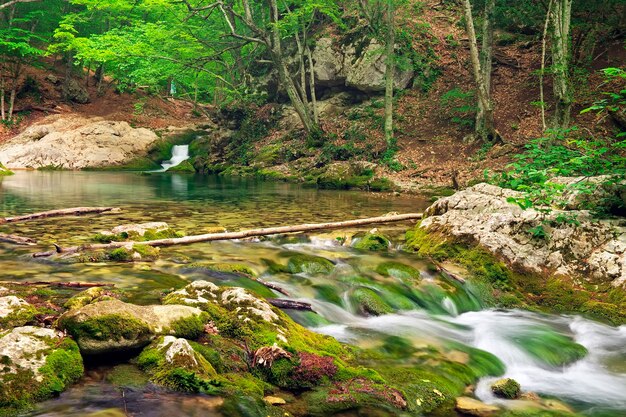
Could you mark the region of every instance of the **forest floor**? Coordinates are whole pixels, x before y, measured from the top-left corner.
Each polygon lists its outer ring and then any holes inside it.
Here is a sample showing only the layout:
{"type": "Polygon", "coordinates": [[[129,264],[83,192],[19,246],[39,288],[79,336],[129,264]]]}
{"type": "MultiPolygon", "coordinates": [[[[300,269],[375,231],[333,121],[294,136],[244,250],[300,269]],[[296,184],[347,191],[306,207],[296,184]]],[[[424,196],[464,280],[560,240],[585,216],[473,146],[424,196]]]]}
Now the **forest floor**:
{"type": "MultiPolygon", "coordinates": [[[[428,36],[437,58],[435,67],[439,74],[427,93],[415,88],[404,91],[398,98],[395,111],[398,151],[395,157],[404,168],[396,172],[382,164],[377,174],[390,178],[404,190],[415,190],[430,187],[451,187],[455,179],[461,187],[482,178],[485,170],[495,171],[503,169],[528,141],[541,135],[541,110],[536,104],[539,100],[539,82],[537,74],[541,60],[541,45],[535,40],[518,37],[512,41],[507,33],[497,33],[494,51],[493,90],[495,106],[495,125],[504,142],[493,146],[469,140],[472,130],[471,109],[473,98],[464,94],[473,90],[465,33],[458,21],[458,14],[435,6],[425,8],[420,20],[428,25],[428,36]],[[451,92],[456,92],[448,103],[441,100],[451,92]]],[[[64,69],[61,64],[48,59],[42,68],[28,68],[25,78],[35,79],[36,90],[22,88],[15,107],[23,108],[29,104],[50,108],[63,114],[100,117],[117,121],[125,121],[136,127],[146,127],[158,131],[171,126],[180,127],[197,125],[206,122],[206,117],[194,110],[193,104],[187,101],[150,95],[144,92],[118,93],[110,80],[105,80],[103,92],[99,94],[93,74],[78,81],[88,90],[91,100],[88,104],[69,104],[63,100],[60,83],[50,82],[50,75],[61,79],[64,69]]],[[[621,43],[617,42],[597,54],[595,60],[585,67],[580,66],[575,75],[576,96],[573,114],[574,124],[592,135],[606,133],[609,124],[598,124],[593,114],[580,115],[579,111],[598,99],[603,80],[599,70],[606,67],[623,65],[626,60],[626,51],[621,43]]],[[[373,118],[354,121],[349,110],[344,114],[321,122],[326,133],[334,134],[336,145],[345,145],[352,141],[346,133],[358,123],[361,127],[361,142],[357,146],[374,150],[366,158],[376,163],[384,150],[385,143],[380,125],[383,109],[378,105],[372,112],[373,118]]],[[[18,125],[11,128],[0,125],[0,144],[28,126],[40,120],[46,115],[38,110],[26,114],[18,125]]],[[[257,149],[268,144],[302,140],[302,135],[289,135],[289,129],[277,127],[256,145],[257,149]]],[[[545,84],[546,102],[552,103],[552,86],[548,76],[545,84]]],[[[212,112],[212,107],[204,107],[204,111],[212,112]]],[[[293,147],[301,147],[302,143],[292,143],[293,147]]],[[[371,99],[380,102],[380,96],[371,99]]]]}

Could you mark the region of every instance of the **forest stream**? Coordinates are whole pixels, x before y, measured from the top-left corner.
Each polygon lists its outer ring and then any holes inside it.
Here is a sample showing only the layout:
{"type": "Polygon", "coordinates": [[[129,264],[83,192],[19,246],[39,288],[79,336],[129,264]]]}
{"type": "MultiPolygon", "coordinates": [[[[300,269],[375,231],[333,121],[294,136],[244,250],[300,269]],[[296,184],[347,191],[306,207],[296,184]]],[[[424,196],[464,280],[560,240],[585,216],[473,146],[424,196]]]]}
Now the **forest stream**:
{"type": "MultiPolygon", "coordinates": [[[[159,261],[123,263],[62,263],[31,258],[32,248],[0,246],[1,275],[13,281],[71,281],[111,283],[128,294],[129,300],[137,304],[157,304],[163,292],[183,287],[193,280],[208,280],[220,286],[241,286],[269,298],[287,298],[237,273],[208,271],[190,267],[195,262],[243,263],[263,279],[289,291],[289,299],[310,303],[315,313],[286,310],[295,321],[312,330],[346,343],[374,350],[386,349],[399,358],[412,353],[411,349],[428,345],[437,349],[457,346],[457,356],[469,346],[495,355],[505,366],[504,377],[516,379],[524,391],[555,399],[585,416],[626,416],[626,326],[612,327],[577,316],[552,315],[520,310],[496,310],[485,308],[478,288],[454,280],[435,271],[429,261],[401,251],[407,224],[378,227],[393,241],[389,252],[364,252],[341,244],[357,231],[342,230],[314,235],[299,235],[244,241],[228,241],[163,248],[159,261]],[[284,263],[297,252],[329,259],[335,266],[325,275],[309,269],[299,273],[273,272],[271,265],[284,263]],[[358,302],[363,291],[375,291],[383,304],[369,305],[358,302]]],[[[86,243],[97,231],[123,224],[162,221],[187,234],[205,233],[219,226],[231,230],[375,216],[391,212],[420,212],[430,204],[427,198],[405,195],[390,195],[310,189],[291,184],[188,175],[82,172],[16,172],[15,176],[0,177],[0,216],[79,206],[120,206],[122,212],[86,218],[77,217],[41,220],[11,226],[12,233],[34,237],[45,244],[56,242],[68,245],[86,243]]],[[[86,361],[86,376],[59,397],[43,402],[27,416],[78,416],[115,407],[133,416],[212,416],[211,396],[170,393],[149,384],[139,387],[114,385],[109,378],[128,358],[111,361],[86,361]]],[[[496,377],[483,377],[475,386],[475,395],[484,402],[514,409],[524,401],[495,398],[489,387],[496,377]]]]}

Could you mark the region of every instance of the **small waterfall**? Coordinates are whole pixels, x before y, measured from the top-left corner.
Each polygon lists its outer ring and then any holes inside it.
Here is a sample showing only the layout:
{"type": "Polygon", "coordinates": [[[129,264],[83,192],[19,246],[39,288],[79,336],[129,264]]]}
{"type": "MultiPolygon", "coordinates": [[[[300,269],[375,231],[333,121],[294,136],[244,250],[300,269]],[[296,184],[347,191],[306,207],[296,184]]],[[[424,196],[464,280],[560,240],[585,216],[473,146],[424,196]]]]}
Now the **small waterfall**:
{"type": "Polygon", "coordinates": [[[170,160],[164,161],[162,163],[162,172],[167,170],[178,165],[189,158],[189,145],[175,145],[172,149],[172,156],[170,160]]]}

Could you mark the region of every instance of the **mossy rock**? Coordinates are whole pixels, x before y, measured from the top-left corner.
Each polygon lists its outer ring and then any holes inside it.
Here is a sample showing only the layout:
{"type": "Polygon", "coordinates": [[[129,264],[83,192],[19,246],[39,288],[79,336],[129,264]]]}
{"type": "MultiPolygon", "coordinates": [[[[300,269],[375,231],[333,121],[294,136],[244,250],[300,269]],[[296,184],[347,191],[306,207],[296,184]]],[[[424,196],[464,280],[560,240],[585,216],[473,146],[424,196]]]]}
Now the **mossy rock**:
{"type": "Polygon", "coordinates": [[[38,313],[36,308],[31,305],[21,298],[14,295],[8,295],[6,296],[0,297],[0,330],[21,326],[34,321],[35,315],[38,313]]]}
{"type": "Polygon", "coordinates": [[[203,325],[208,318],[201,310],[191,307],[179,305],[168,305],[138,306],[122,302],[118,300],[108,300],[89,304],[81,308],[67,312],[59,318],[58,324],[60,328],[65,329],[77,342],[84,354],[100,354],[109,352],[122,351],[140,348],[147,345],[159,334],[171,334],[189,337],[197,337],[202,331],[203,325]]]}
{"type": "Polygon", "coordinates": [[[196,170],[190,161],[191,160],[185,160],[179,164],[168,169],[167,172],[180,173],[194,173],[197,171],[196,170]]]}
{"type": "Polygon", "coordinates": [[[391,313],[393,310],[380,296],[380,295],[370,288],[360,287],[354,290],[350,295],[350,299],[360,313],[364,315],[372,315],[377,316],[391,313]]]}
{"type": "Polygon", "coordinates": [[[195,351],[186,339],[169,336],[159,338],[148,347],[144,349],[137,359],[138,366],[149,375],[151,381],[157,384],[176,391],[197,393],[201,392],[211,394],[215,392],[214,381],[218,374],[213,367],[202,355],[195,351]]]}
{"type": "Polygon", "coordinates": [[[160,248],[148,245],[142,244],[134,244],[133,247],[133,251],[139,255],[141,260],[155,260],[159,258],[160,252],[160,248]]]}
{"type": "Polygon", "coordinates": [[[515,335],[513,339],[519,347],[534,358],[538,362],[554,367],[562,367],[573,363],[585,357],[588,352],[585,347],[577,343],[569,337],[543,327],[529,328],[525,334],[515,335]]]}
{"type": "Polygon", "coordinates": [[[4,164],[0,163],[0,177],[14,175],[14,173],[3,165],[4,164]]]}
{"type": "Polygon", "coordinates": [[[84,370],[82,358],[77,345],[70,339],[62,337],[58,331],[29,326],[16,328],[0,337],[0,352],[4,352],[0,359],[2,366],[0,373],[0,415],[17,415],[19,410],[31,407],[34,402],[50,398],[59,394],[83,375],[84,370]]]}
{"type": "Polygon", "coordinates": [[[185,265],[185,269],[201,270],[223,272],[236,274],[248,276],[254,276],[256,275],[255,271],[246,264],[238,263],[190,263],[192,264],[185,265]]]}
{"type": "Polygon", "coordinates": [[[117,387],[126,388],[141,388],[146,386],[149,381],[148,376],[136,366],[131,364],[122,364],[114,367],[106,374],[106,381],[117,387]]]}
{"type": "Polygon", "coordinates": [[[258,152],[254,158],[254,163],[258,164],[265,167],[270,166],[277,165],[285,161],[284,155],[285,153],[285,149],[284,144],[278,143],[276,144],[272,144],[262,147],[258,152]]]}
{"type": "Polygon", "coordinates": [[[289,272],[293,274],[303,273],[310,274],[327,274],[333,271],[335,265],[327,259],[317,256],[305,254],[295,254],[289,258],[287,265],[289,272]]]}
{"type": "Polygon", "coordinates": [[[367,233],[362,237],[356,240],[353,246],[355,249],[373,251],[387,251],[390,246],[390,242],[388,238],[381,234],[377,233],[367,233]]]}
{"type": "Polygon", "coordinates": [[[85,290],[77,294],[69,299],[63,306],[69,310],[74,310],[85,306],[92,303],[100,301],[110,300],[115,298],[116,293],[109,288],[105,287],[93,287],[85,290]]]}
{"type": "Polygon", "coordinates": [[[521,392],[521,388],[518,382],[513,379],[509,378],[504,378],[499,380],[498,380],[491,384],[491,392],[498,397],[508,399],[514,399],[518,398],[521,392]]]}
{"type": "Polygon", "coordinates": [[[421,276],[420,271],[413,267],[399,262],[391,261],[380,263],[376,268],[376,272],[386,277],[391,277],[402,280],[419,280],[421,276]]]}

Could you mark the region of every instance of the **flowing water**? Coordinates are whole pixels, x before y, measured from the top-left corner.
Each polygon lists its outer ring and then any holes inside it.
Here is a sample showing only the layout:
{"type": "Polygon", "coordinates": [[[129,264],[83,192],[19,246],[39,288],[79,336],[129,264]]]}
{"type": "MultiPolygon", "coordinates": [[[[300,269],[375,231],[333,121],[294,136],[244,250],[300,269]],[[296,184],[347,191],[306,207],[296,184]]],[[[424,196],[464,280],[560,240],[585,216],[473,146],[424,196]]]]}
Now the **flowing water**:
{"type": "Polygon", "coordinates": [[[176,166],[180,164],[184,161],[190,158],[189,151],[189,145],[174,145],[172,149],[172,155],[170,160],[164,161],[162,163],[162,169],[156,172],[164,172],[171,168],[176,166]]]}
{"type": "MultiPolygon", "coordinates": [[[[43,260],[34,261],[29,254],[38,249],[0,246],[1,279],[37,281],[108,281],[131,292],[136,303],[155,303],[163,290],[182,287],[191,280],[210,279],[219,284],[244,286],[261,292],[269,290],[247,279],[232,275],[215,276],[184,266],[191,262],[234,262],[247,264],[267,281],[271,281],[288,290],[294,300],[310,302],[318,315],[294,312],[291,317],[314,330],[366,348],[378,348],[390,335],[402,337],[415,345],[460,343],[490,352],[506,364],[506,376],[518,380],[523,390],[557,398],[587,416],[626,416],[626,326],[612,327],[576,316],[548,315],[518,310],[494,310],[484,308],[479,297],[469,288],[433,272],[426,261],[398,250],[408,224],[379,227],[395,244],[389,253],[362,253],[340,243],[357,231],[336,231],[327,234],[240,242],[218,242],[162,249],[161,260],[155,262],[125,263],[61,264],[43,260]],[[268,273],[267,260],[284,264],[294,252],[322,256],[337,264],[331,275],[268,273]],[[375,317],[363,316],[353,297],[357,288],[373,289],[393,307],[393,312],[375,317]],[[395,261],[419,270],[419,283],[398,271],[383,275],[375,271],[379,265],[395,261]],[[584,358],[564,365],[558,359],[575,342],[588,349],[584,358]]],[[[0,216],[64,207],[113,205],[123,207],[123,212],[87,218],[51,219],[0,227],[2,231],[38,238],[46,249],[53,241],[66,245],[85,243],[94,233],[122,224],[161,220],[188,234],[205,233],[218,226],[230,230],[374,216],[390,212],[419,212],[429,203],[418,197],[315,190],[288,184],[187,175],[111,173],[19,172],[15,176],[0,178],[0,216]]],[[[174,395],[143,390],[121,392],[106,382],[107,367],[91,366],[84,380],[59,398],[41,404],[34,416],[80,416],[85,412],[115,407],[145,416],[211,416],[209,397],[174,395]]],[[[484,401],[514,407],[520,402],[495,399],[488,388],[495,378],[483,378],[476,387],[476,395],[484,401]]]]}

